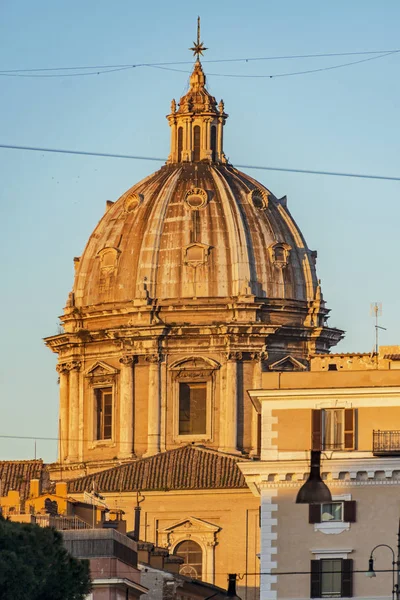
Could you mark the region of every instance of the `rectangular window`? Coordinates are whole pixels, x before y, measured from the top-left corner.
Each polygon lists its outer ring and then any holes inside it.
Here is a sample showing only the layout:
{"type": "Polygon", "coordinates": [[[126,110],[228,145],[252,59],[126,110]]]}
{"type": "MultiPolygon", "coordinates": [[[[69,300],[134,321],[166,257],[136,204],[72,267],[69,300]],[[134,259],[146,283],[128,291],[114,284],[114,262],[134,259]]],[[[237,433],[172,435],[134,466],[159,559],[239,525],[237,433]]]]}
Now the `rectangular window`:
{"type": "Polygon", "coordinates": [[[312,410],[312,449],[317,450],[351,450],[355,449],[355,409],[349,409],[339,408],[337,409],[318,409],[312,410]]]}
{"type": "Polygon", "coordinates": [[[207,417],[206,413],[207,395],[207,382],[181,383],[179,385],[179,435],[197,435],[206,434],[207,417]]]}
{"type": "Polygon", "coordinates": [[[310,594],[311,598],[325,598],[352,597],[352,583],[353,563],[352,559],[335,558],[311,560],[311,589],[310,594]]]}
{"type": "Polygon", "coordinates": [[[331,503],[325,503],[321,504],[321,522],[330,521],[339,521],[339,522],[343,521],[343,502],[333,502],[331,503]]]}
{"type": "Polygon", "coordinates": [[[352,500],[341,501],[333,497],[333,502],[329,503],[315,504],[309,504],[309,523],[315,524],[316,523],[337,522],[352,523],[356,521],[356,501],[352,500]]]}
{"type": "Polygon", "coordinates": [[[329,409],[322,411],[322,417],[323,445],[325,450],[340,450],[344,448],[344,409],[329,409]]]}
{"type": "Polygon", "coordinates": [[[321,563],[321,597],[341,597],[341,575],[342,559],[323,559],[319,562],[321,563]]]}
{"type": "Polygon", "coordinates": [[[96,422],[96,439],[101,440],[105,440],[112,439],[112,387],[106,388],[98,388],[94,390],[95,398],[96,422]]]}

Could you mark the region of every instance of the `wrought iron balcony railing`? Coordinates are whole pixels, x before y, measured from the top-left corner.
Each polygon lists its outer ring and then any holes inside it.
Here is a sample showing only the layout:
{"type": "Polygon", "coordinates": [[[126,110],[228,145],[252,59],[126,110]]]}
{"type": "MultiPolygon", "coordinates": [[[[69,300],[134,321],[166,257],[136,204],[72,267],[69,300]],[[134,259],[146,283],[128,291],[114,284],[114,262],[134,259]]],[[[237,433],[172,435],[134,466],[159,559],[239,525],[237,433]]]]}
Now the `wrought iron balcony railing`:
{"type": "Polygon", "coordinates": [[[400,430],[373,430],[373,455],[400,455],[400,430]]]}

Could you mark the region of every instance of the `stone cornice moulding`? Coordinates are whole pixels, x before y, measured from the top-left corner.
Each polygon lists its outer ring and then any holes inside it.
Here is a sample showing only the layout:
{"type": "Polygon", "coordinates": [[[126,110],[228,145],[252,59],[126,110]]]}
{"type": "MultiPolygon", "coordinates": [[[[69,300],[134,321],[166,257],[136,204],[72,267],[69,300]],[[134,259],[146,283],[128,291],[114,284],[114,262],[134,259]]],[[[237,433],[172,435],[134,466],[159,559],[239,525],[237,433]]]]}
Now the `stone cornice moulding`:
{"type": "Polygon", "coordinates": [[[400,400],[400,387],[391,386],[393,387],[349,388],[318,388],[307,390],[301,389],[247,390],[253,404],[258,405],[268,401],[268,409],[287,409],[314,408],[321,405],[326,401],[342,402],[346,401],[351,403],[351,407],[399,406],[400,400]]]}
{"type": "MultiPolygon", "coordinates": [[[[383,459],[378,457],[369,459],[355,459],[347,461],[331,460],[324,460],[321,467],[321,473],[326,476],[325,483],[338,487],[345,487],[379,485],[400,485],[400,463],[398,458],[383,459]],[[393,476],[398,474],[398,478],[393,476]]],[[[276,489],[290,488],[297,489],[303,484],[309,473],[309,461],[255,461],[248,463],[239,462],[238,465],[245,477],[247,485],[255,495],[259,495],[261,489],[276,489]]]]}

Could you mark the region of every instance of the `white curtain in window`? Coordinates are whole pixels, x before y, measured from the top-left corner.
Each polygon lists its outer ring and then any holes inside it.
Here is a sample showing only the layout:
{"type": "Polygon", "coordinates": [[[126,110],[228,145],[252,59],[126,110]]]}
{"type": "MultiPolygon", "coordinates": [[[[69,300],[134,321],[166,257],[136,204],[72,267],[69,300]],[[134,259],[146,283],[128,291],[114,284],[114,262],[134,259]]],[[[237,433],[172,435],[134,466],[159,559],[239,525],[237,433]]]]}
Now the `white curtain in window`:
{"type": "Polygon", "coordinates": [[[329,409],[324,411],[324,445],[326,449],[343,449],[344,425],[344,409],[329,409]]]}

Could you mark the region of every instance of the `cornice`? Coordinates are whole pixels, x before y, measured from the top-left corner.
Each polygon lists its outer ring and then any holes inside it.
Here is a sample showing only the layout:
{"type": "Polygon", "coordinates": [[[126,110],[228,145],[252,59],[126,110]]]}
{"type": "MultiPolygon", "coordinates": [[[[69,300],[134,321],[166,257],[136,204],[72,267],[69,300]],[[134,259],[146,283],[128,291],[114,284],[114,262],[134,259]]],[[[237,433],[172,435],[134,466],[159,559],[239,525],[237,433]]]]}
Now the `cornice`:
{"type": "MultiPolygon", "coordinates": [[[[371,457],[323,460],[321,467],[321,472],[325,482],[330,486],[346,487],[376,485],[400,485],[400,458],[379,458],[371,456],[371,457]]],[[[309,471],[309,460],[280,460],[278,461],[263,461],[239,462],[238,466],[244,475],[248,486],[258,496],[260,489],[274,489],[299,488],[307,478],[309,471]]]]}

